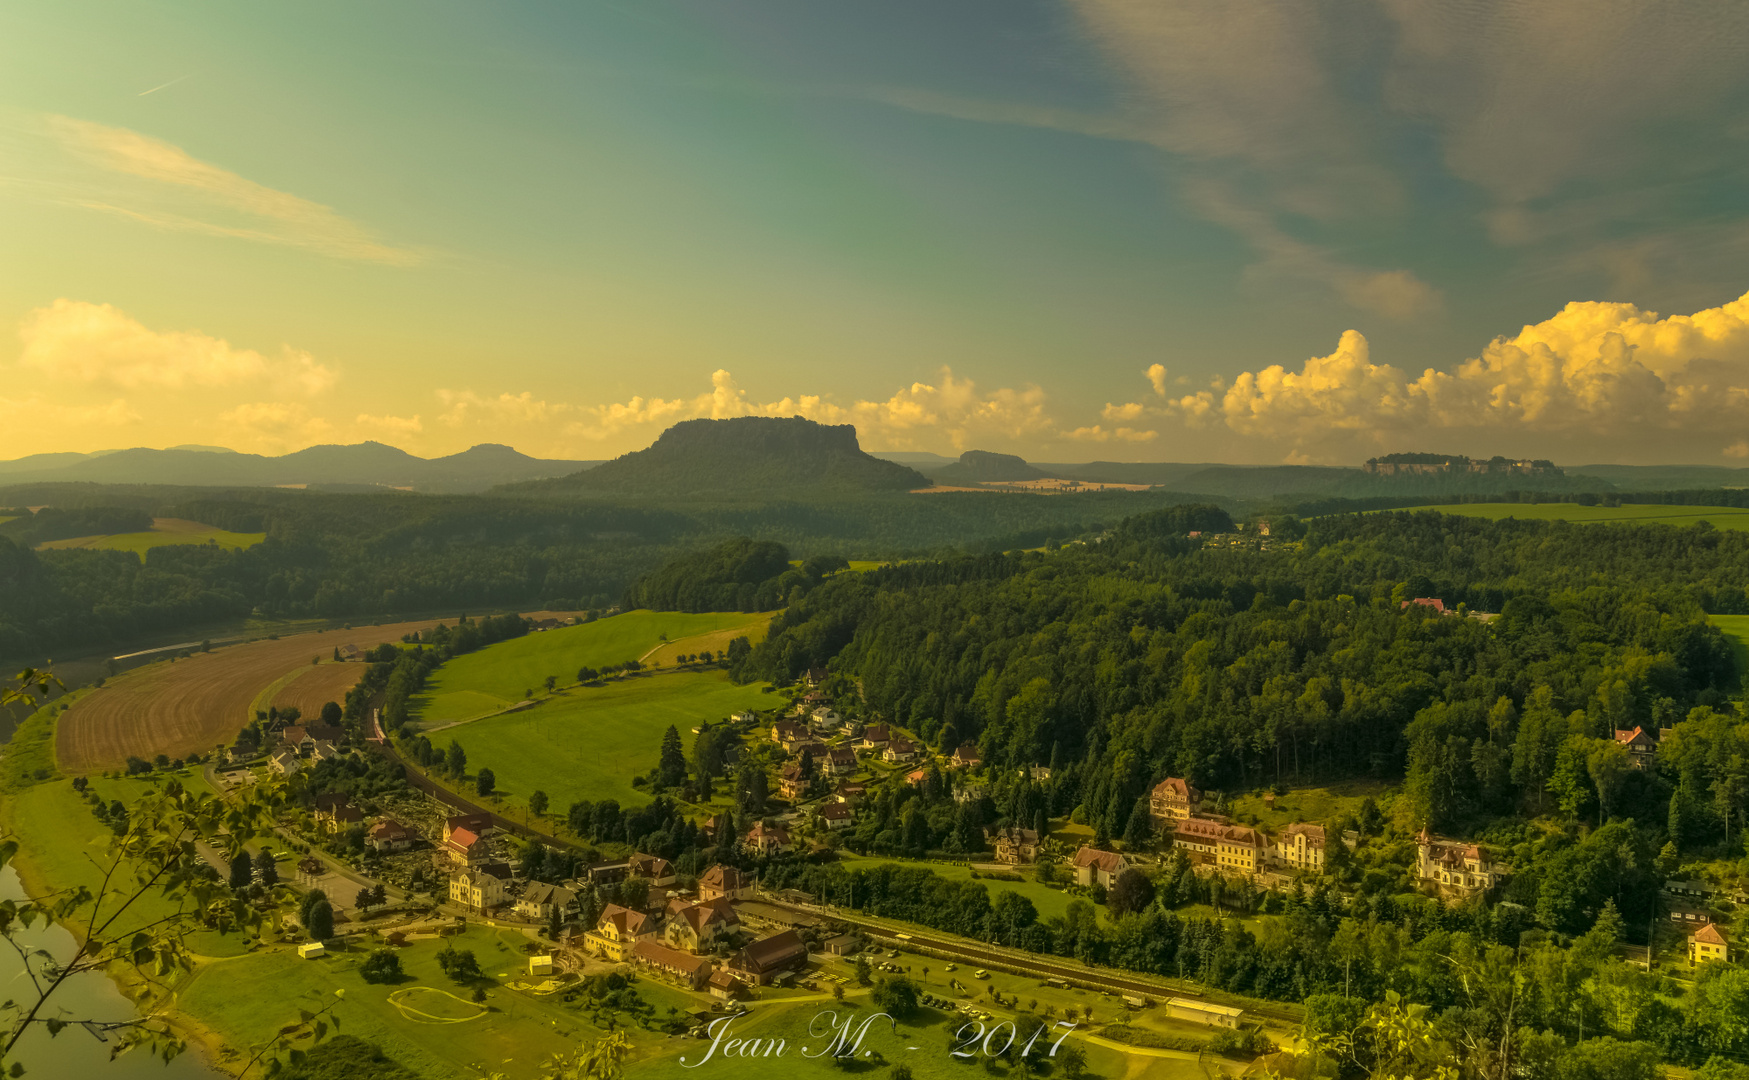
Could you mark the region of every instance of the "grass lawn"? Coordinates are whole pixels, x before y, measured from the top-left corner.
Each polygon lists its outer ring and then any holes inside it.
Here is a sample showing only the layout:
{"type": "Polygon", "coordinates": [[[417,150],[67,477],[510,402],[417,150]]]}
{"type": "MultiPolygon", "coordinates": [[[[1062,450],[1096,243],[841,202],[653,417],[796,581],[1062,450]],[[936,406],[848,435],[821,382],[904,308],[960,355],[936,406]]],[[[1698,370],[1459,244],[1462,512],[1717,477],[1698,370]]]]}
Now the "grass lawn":
{"type": "Polygon", "coordinates": [[[558,813],[572,801],[614,798],[625,804],[645,803],[650,796],[631,785],[632,776],[649,771],[656,763],[662,734],[669,725],[677,726],[688,749],[693,741],[689,730],[703,720],[718,721],[741,709],[769,709],[785,703],[785,698],[763,692],[758,685],[736,686],[721,671],[660,673],[563,691],[534,708],[484,719],[433,734],[433,740],[441,749],[454,737],[467,752],[470,773],[485,765],[493,770],[499,791],[519,801],[537,788],[546,792],[558,813]]]}
{"type": "Polygon", "coordinates": [[[751,636],[762,636],[771,615],[750,615],[739,612],[692,614],[638,610],[594,622],[535,633],[492,645],[449,661],[428,681],[426,691],[415,700],[415,715],[427,724],[471,718],[493,712],[544,692],[545,678],[555,676],[561,686],[574,685],[578,669],[585,666],[596,668],[641,658],[670,641],[742,628],[751,636]]]}
{"type": "MultiPolygon", "coordinates": [[[[179,1007],[217,1034],[230,1049],[259,1045],[284,1025],[297,1022],[299,1009],[314,1011],[335,1002],[337,990],[345,993],[337,1011],[345,1032],[380,1045],[386,1054],[428,1080],[478,1077],[501,1071],[514,1078],[531,1077],[545,1059],[602,1034],[558,995],[538,997],[498,986],[488,987],[487,1012],[476,1019],[436,1020],[406,1014],[389,999],[396,994],[436,1018],[453,1015],[430,1006],[445,998],[433,992],[410,996],[402,992],[418,986],[450,992],[466,1001],[471,992],[444,977],[436,962],[441,943],[421,940],[397,951],[405,977],[397,984],[367,984],[356,971],[368,950],[331,954],[318,960],[302,960],[288,947],[205,964],[181,990],[179,1007]]],[[[506,982],[522,980],[527,939],[518,933],[475,926],[452,941],[456,948],[474,951],[486,975],[511,974],[506,982]]],[[[648,1043],[661,1038],[632,1028],[634,1043],[648,1043]]],[[[453,1017],[476,1015],[454,1001],[453,1017]]]]}
{"type": "MultiPolygon", "coordinates": [[[[1016,870],[1025,880],[1019,882],[992,880],[981,876],[978,880],[987,887],[993,897],[999,891],[1007,890],[1017,892],[1031,900],[1041,918],[1062,915],[1074,896],[1066,892],[1031,880],[1032,867],[1023,867],[1016,870]]],[[[841,861],[846,870],[870,869],[883,865],[925,868],[943,878],[955,881],[973,880],[971,867],[962,864],[879,857],[860,857],[847,853],[841,853],[841,861]]]]}
{"type": "Polygon", "coordinates": [[[1540,521],[1557,520],[1586,523],[1691,525],[1704,520],[1721,529],[1749,529],[1749,508],[1647,504],[1625,505],[1617,507],[1587,506],[1568,503],[1482,503],[1446,505],[1406,508],[1413,512],[1426,511],[1499,520],[1509,518],[1540,521]]]}
{"type": "MultiPolygon", "coordinates": [[[[83,886],[95,889],[102,878],[98,866],[107,864],[108,845],[113,833],[93,816],[89,805],[73,790],[70,779],[34,785],[9,795],[0,809],[0,822],[22,845],[14,862],[33,895],[47,890],[60,891],[83,886]]],[[[138,899],[111,932],[112,937],[172,913],[176,905],[153,892],[138,899]]],[[[247,949],[247,935],[237,932],[226,934],[205,931],[189,936],[188,947],[201,956],[235,956],[247,949]]],[[[162,780],[108,780],[93,778],[93,786],[106,797],[129,803],[162,780]]],[[[177,777],[187,786],[206,788],[197,771],[189,770],[190,775],[177,777]]]]}
{"type": "Polygon", "coordinates": [[[1388,789],[1388,784],[1375,781],[1350,781],[1330,786],[1292,789],[1275,799],[1273,808],[1267,807],[1261,795],[1246,795],[1233,798],[1228,807],[1235,819],[1249,823],[1254,822],[1274,831],[1294,822],[1326,823],[1339,816],[1355,814],[1366,797],[1379,797],[1388,789]]]}
{"type": "Polygon", "coordinates": [[[1709,621],[1723,632],[1732,644],[1740,677],[1749,684],[1749,615],[1708,615],[1709,621]]]}
{"type": "Polygon", "coordinates": [[[265,533],[236,533],[184,519],[156,518],[150,531],[82,537],[45,542],[39,548],[74,548],[129,551],[142,555],[151,548],[159,546],[215,543],[225,549],[245,549],[265,540],[265,533]]]}

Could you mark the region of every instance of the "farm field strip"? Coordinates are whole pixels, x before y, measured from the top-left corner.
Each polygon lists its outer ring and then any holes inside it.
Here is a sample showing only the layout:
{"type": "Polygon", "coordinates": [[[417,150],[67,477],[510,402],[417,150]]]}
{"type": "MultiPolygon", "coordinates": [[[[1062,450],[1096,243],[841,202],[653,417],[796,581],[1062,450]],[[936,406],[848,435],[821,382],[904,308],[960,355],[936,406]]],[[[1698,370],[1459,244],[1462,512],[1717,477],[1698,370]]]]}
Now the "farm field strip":
{"type": "Polygon", "coordinates": [[[237,533],[185,519],[155,518],[152,530],[118,534],[104,534],[50,541],[38,545],[38,549],[85,549],[130,551],[141,554],[153,547],[162,546],[215,543],[226,550],[244,549],[264,541],[266,533],[237,533]]]}
{"type": "Polygon", "coordinates": [[[711,654],[725,652],[733,638],[746,635],[751,644],[757,645],[765,639],[773,613],[766,613],[752,617],[749,622],[722,630],[689,636],[658,645],[637,659],[644,663],[654,662],[663,666],[675,666],[679,656],[707,652],[711,654]]]}
{"type": "Polygon", "coordinates": [[[297,707],[305,720],[315,720],[323,704],[332,701],[343,704],[346,693],[363,677],[365,665],[328,662],[303,669],[295,678],[279,688],[268,704],[283,711],[288,707],[297,707]]]}
{"type": "Polygon", "coordinates": [[[1703,520],[1720,529],[1749,529],[1749,508],[1661,504],[1632,504],[1615,507],[1589,506],[1566,503],[1477,503],[1401,508],[1409,512],[1430,511],[1445,514],[1500,520],[1511,518],[1539,521],[1566,521],[1591,524],[1664,524],[1688,526],[1703,520]]]}
{"type": "Polygon", "coordinates": [[[180,758],[230,742],[250,717],[255,696],[297,668],[348,667],[355,678],[362,675],[362,664],[335,664],[326,658],[337,645],[354,644],[364,650],[432,626],[438,619],[427,620],[314,632],[232,646],[178,660],[149,664],[112,679],[68,709],[58,720],[56,747],[61,769],[84,774],[120,767],[131,754],[149,759],[159,753],[180,758]],[[310,665],[311,657],[324,658],[321,665],[310,665]]]}

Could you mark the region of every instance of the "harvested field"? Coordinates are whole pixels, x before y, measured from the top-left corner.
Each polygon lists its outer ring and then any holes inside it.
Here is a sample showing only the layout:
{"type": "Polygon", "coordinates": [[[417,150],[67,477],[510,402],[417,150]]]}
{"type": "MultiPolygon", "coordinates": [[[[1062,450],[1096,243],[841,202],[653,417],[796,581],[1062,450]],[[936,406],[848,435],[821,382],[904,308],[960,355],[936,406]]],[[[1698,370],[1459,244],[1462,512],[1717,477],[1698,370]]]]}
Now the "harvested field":
{"type": "Polygon", "coordinates": [[[343,704],[346,692],[354,686],[363,675],[365,665],[357,663],[334,663],[330,662],[308,667],[275,694],[269,704],[282,710],[290,706],[298,708],[305,719],[315,719],[324,703],[331,701],[343,704]]]}
{"type": "MultiPolygon", "coordinates": [[[[327,659],[336,647],[351,643],[364,650],[434,625],[439,619],[314,632],[232,646],[178,660],[155,663],[118,676],[68,709],[58,722],[55,751],[61,768],[71,773],[87,773],[122,767],[130,754],[149,759],[161,752],[174,758],[210,751],[220,744],[228,745],[248,719],[254,698],[278,680],[301,667],[313,670],[294,680],[279,693],[304,695],[298,684],[311,678],[310,689],[322,694],[345,669],[354,680],[363,674],[362,663],[336,664],[327,659]],[[313,655],[325,658],[321,665],[310,665],[313,655]]],[[[317,697],[316,709],[330,697],[317,697]]]]}

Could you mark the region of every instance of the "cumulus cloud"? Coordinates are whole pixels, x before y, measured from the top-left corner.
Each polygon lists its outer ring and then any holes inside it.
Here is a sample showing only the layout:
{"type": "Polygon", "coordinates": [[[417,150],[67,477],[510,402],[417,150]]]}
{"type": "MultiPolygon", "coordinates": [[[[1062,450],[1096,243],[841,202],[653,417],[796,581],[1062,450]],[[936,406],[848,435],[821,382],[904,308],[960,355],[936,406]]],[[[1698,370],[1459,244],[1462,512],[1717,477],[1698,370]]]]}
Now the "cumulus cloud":
{"type": "Polygon", "coordinates": [[[372,231],[319,203],[269,187],[195,157],[177,145],[130,130],[63,116],[47,117],[47,132],[66,151],[109,174],[149,181],[149,185],[113,190],[84,184],[66,201],[156,226],[297,247],[330,257],[408,266],[424,261],[425,253],[387,243],[372,231]],[[161,205],[160,194],[180,195],[191,206],[175,207],[161,205]]]}
{"type": "Polygon", "coordinates": [[[26,315],[18,330],[23,346],[18,363],[46,376],[84,383],[108,383],[125,388],[156,388],[213,387],[267,383],[284,392],[313,396],[332,387],[336,373],[304,352],[285,347],[276,358],[196,331],[158,331],[147,327],[112,306],[61,298],[26,315]]]}
{"type": "Polygon", "coordinates": [[[379,440],[390,437],[417,435],[423,431],[424,427],[420,416],[404,417],[389,415],[378,416],[367,414],[359,414],[355,421],[356,428],[361,432],[375,432],[367,437],[379,440]]]}
{"type": "Polygon", "coordinates": [[[218,420],[228,440],[282,452],[302,448],[315,443],[330,441],[336,436],[336,426],[324,418],[312,414],[306,406],[299,402],[267,401],[246,403],[221,412],[218,420]]]}
{"type": "Polygon", "coordinates": [[[1106,428],[1096,424],[1063,432],[1063,437],[1074,441],[1091,442],[1106,442],[1113,441],[1135,443],[1143,443],[1152,441],[1157,438],[1158,432],[1154,430],[1144,430],[1127,427],[1106,428]]]}
{"type": "Polygon", "coordinates": [[[1175,399],[1148,373],[1159,400],[1106,406],[1107,418],[1135,420],[1145,416],[1174,416],[1191,427],[1220,424],[1244,436],[1287,442],[1297,448],[1357,442],[1391,446],[1430,432],[1499,433],[1591,443],[1651,436],[1709,440],[1727,456],[1749,455],[1745,415],[1749,402],[1749,297],[1689,315],[1663,317],[1624,303],[1574,302],[1550,318],[1495,341],[1448,372],[1429,368],[1416,375],[1374,357],[1368,340],[1356,330],[1344,332],[1331,354],[1306,359],[1297,370],[1275,364],[1175,399]]]}

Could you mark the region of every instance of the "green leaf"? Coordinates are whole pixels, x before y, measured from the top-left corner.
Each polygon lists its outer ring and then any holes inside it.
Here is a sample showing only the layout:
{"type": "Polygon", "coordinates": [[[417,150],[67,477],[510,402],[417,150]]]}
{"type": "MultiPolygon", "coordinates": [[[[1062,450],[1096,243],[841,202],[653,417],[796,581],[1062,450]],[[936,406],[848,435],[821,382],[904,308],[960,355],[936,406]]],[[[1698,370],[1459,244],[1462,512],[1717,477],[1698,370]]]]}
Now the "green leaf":
{"type": "Polygon", "coordinates": [[[306,1009],[299,1009],[300,1022],[307,1023],[315,1019],[315,1014],[306,1009]]]}
{"type": "Polygon", "coordinates": [[[53,1019],[45,1020],[45,1025],[51,1037],[57,1036],[67,1025],[64,1021],[53,1019]]]}

